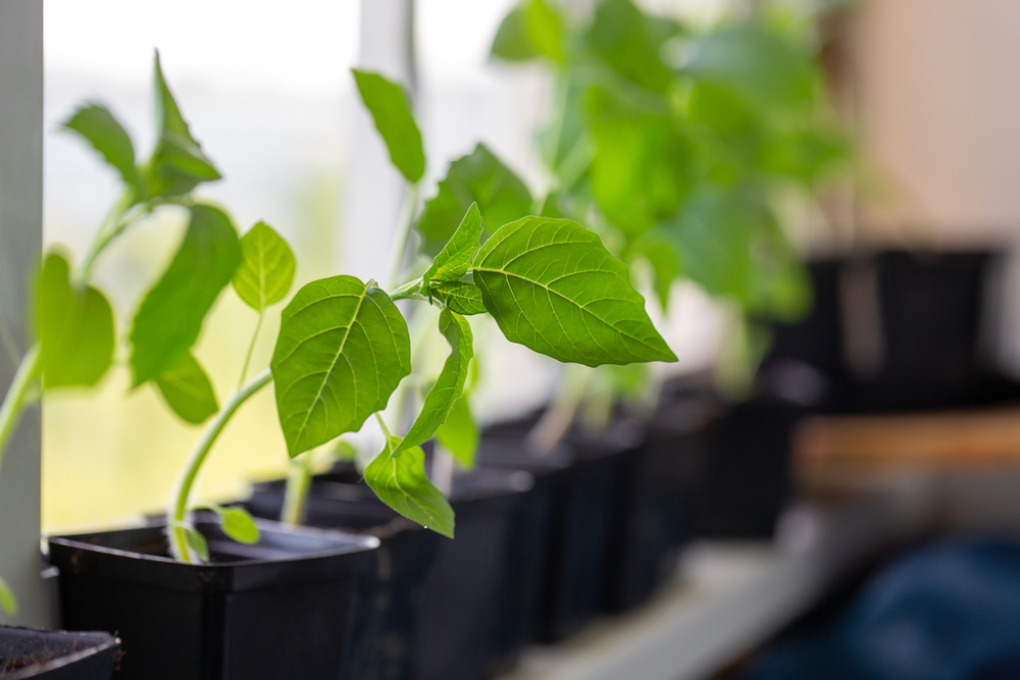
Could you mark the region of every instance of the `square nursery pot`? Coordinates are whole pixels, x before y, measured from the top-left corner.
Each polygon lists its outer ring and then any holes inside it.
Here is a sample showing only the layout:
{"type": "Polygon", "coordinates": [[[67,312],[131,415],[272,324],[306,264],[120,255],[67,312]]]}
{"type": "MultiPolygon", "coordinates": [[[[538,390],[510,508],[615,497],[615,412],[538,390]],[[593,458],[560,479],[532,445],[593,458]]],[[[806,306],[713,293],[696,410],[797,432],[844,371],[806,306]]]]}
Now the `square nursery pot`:
{"type": "MultiPolygon", "coordinates": [[[[390,540],[390,583],[374,586],[389,591],[389,612],[381,589],[375,599],[383,605],[374,615],[390,621],[379,625],[391,633],[393,656],[389,674],[364,677],[405,678],[416,680],[479,680],[511,668],[528,640],[527,597],[532,590],[527,522],[533,479],[528,473],[517,471],[482,470],[455,478],[451,503],[457,515],[455,537],[452,541],[426,530],[404,532],[423,545],[418,551],[400,549],[395,536],[390,540]],[[411,629],[400,631],[401,621],[411,629]]],[[[378,500],[353,467],[341,465],[334,473],[315,476],[309,494],[306,519],[310,524],[359,530],[384,526],[399,516],[378,500]]],[[[258,485],[248,505],[256,513],[278,513],[282,504],[283,484],[258,485]]],[[[378,641],[361,640],[355,656],[376,658],[365,666],[379,669],[381,653],[378,641]]]]}
{"type": "Polygon", "coordinates": [[[165,526],[151,526],[49,538],[50,559],[59,570],[59,593],[64,626],[116,632],[123,641],[124,655],[116,678],[154,680],[272,680],[276,679],[333,680],[346,677],[348,644],[360,581],[366,577],[378,539],[316,530],[295,530],[270,522],[259,522],[260,542],[249,546],[234,542],[223,534],[214,518],[198,514],[194,525],[207,539],[212,561],[201,565],[179,563],[169,557],[165,526]]]}
{"type": "Polygon", "coordinates": [[[7,626],[0,626],[0,676],[7,680],[35,679],[44,680],[110,680],[118,655],[119,640],[111,634],[103,632],[54,632],[7,626]]]}

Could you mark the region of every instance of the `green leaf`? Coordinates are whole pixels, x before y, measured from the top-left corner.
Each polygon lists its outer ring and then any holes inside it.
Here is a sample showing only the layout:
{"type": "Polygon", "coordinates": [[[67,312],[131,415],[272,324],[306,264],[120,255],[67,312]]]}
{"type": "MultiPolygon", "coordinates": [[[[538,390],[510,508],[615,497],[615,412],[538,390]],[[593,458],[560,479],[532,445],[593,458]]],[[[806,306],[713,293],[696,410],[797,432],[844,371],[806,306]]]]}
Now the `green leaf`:
{"type": "Polygon", "coordinates": [[[661,56],[665,42],[681,33],[681,26],[673,21],[646,15],[630,0],[603,0],[598,6],[595,16],[586,38],[587,44],[601,59],[625,78],[647,89],[661,94],[667,91],[673,79],[672,71],[663,63],[661,56]]]}
{"type": "Polygon", "coordinates": [[[426,477],[424,467],[424,453],[418,446],[405,450],[399,455],[392,454],[401,444],[401,438],[388,436],[384,450],[365,469],[365,480],[382,501],[401,515],[449,538],[454,538],[454,513],[445,497],[426,477]]]}
{"type": "Polygon", "coordinates": [[[660,221],[673,215],[692,185],[692,163],[693,149],[687,139],[681,136],[668,116],[630,106],[604,90],[594,87],[589,93],[587,105],[596,150],[591,169],[591,188],[607,218],[627,235],[636,236],[644,233],[660,221]]]}
{"type": "Polygon", "coordinates": [[[502,226],[529,214],[532,207],[532,197],[525,184],[487,148],[480,143],[471,154],[460,158],[451,163],[446,178],[440,182],[438,194],[429,201],[417,227],[424,237],[423,250],[430,255],[438,254],[455,232],[472,203],[477,203],[482,216],[482,226],[491,233],[502,226]]]}
{"type": "Polygon", "coordinates": [[[18,612],[18,607],[16,598],[13,592],[1,576],[0,579],[0,609],[10,616],[16,616],[18,612]]]}
{"type": "Polygon", "coordinates": [[[467,398],[463,396],[454,403],[445,423],[436,431],[436,438],[440,444],[450,452],[466,469],[470,470],[475,467],[476,455],[480,438],[480,433],[470,411],[467,398]]]}
{"type": "Polygon", "coordinates": [[[279,418],[291,457],[327,442],[345,433],[359,431],[367,417],[384,408],[401,379],[410,373],[410,343],[406,323],[390,297],[371,282],[367,284],[351,276],[337,276],[306,284],[282,312],[281,327],[271,363],[279,418]]]}
{"type": "Polygon", "coordinates": [[[528,12],[526,6],[520,5],[511,10],[503,19],[498,29],[491,48],[491,56],[508,61],[527,61],[539,57],[540,53],[530,39],[527,16],[528,12]]]}
{"type": "Polygon", "coordinates": [[[106,373],[112,362],[115,340],[115,332],[112,310],[104,296],[96,288],[72,286],[69,279],[69,266],[67,260],[59,253],[50,253],[45,259],[37,284],[35,312],[36,331],[41,345],[41,356],[44,387],[49,388],[68,386],[94,386],[106,373]]]}
{"type": "Polygon", "coordinates": [[[285,240],[270,226],[264,222],[258,222],[241,240],[241,260],[232,278],[235,291],[244,302],[257,311],[261,312],[270,305],[283,300],[289,291],[294,279],[296,267],[296,260],[291,249],[285,240]]]}
{"type": "Polygon", "coordinates": [[[132,353],[131,360],[136,386],[155,378],[176,364],[197,340],[205,317],[221,291],[230,281],[241,257],[241,249],[233,222],[225,212],[213,206],[197,204],[190,208],[191,218],[182,244],[161,278],[145,297],[135,318],[131,335],[132,353]]]}
{"type": "Polygon", "coordinates": [[[643,240],[640,249],[640,253],[650,264],[654,273],[654,285],[656,293],[663,311],[667,311],[672,282],[679,276],[678,258],[673,246],[667,238],[653,237],[643,240]]]}
{"type": "Polygon", "coordinates": [[[250,545],[259,542],[260,532],[254,520],[248,511],[239,507],[222,507],[210,504],[209,508],[216,512],[219,517],[224,533],[237,542],[250,545]]]}
{"type": "Polygon", "coordinates": [[[465,315],[473,315],[486,313],[481,291],[477,286],[465,282],[453,281],[432,285],[430,290],[433,299],[452,311],[465,315]]]}
{"type": "Polygon", "coordinates": [[[498,30],[491,51],[492,55],[508,61],[518,61],[527,60],[540,56],[545,56],[556,62],[561,63],[565,61],[565,37],[564,22],[558,11],[544,0],[527,0],[524,4],[514,9],[505,17],[498,30]]]}
{"type": "Polygon", "coordinates": [[[404,450],[421,445],[433,437],[438,429],[446,420],[455,402],[461,396],[473,353],[472,344],[473,340],[470,327],[463,317],[447,309],[440,314],[439,329],[451,347],[451,353],[447,359],[435,383],[425,398],[423,407],[400,445],[392,452],[391,456],[399,456],[404,450]]]}
{"type": "Polygon", "coordinates": [[[206,157],[199,144],[191,134],[188,124],[184,119],[164,77],[158,52],[155,56],[154,73],[158,139],[156,148],[152,157],[144,170],[151,196],[176,196],[186,194],[200,183],[220,179],[221,175],[212,162],[206,157]]]}
{"type": "Polygon", "coordinates": [[[210,555],[207,542],[204,536],[198,530],[191,526],[183,526],[182,528],[186,544],[199,560],[203,562],[208,562],[210,555]]]}
{"type": "Polygon", "coordinates": [[[645,310],[644,299],[632,288],[626,266],[609,253],[596,235],[570,220],[535,217],[526,217],[499,230],[476,254],[472,270],[476,284],[481,288],[485,305],[507,338],[560,361],[580,363],[590,366],[651,361],[675,361],[676,357],[655,329],[645,310]]]}
{"type": "Polygon", "coordinates": [[[338,439],[332,453],[337,459],[343,461],[355,461],[358,456],[359,450],[354,444],[344,439],[338,439]]]}
{"type": "Polygon", "coordinates": [[[450,282],[457,281],[465,275],[479,246],[479,242],[482,232],[482,219],[477,203],[472,203],[456,231],[444,248],[434,259],[432,264],[423,276],[423,293],[428,294],[431,282],[450,282]]]}
{"type": "Polygon", "coordinates": [[[135,150],[130,136],[107,108],[97,103],[87,103],[76,110],[74,114],[62,124],[64,128],[76,132],[91,144],[103,157],[106,162],[118,170],[125,184],[134,189],[136,201],[145,198],[146,189],[136,166],[135,150]]]}
{"type": "Polygon", "coordinates": [[[356,69],[352,69],[362,100],[372,115],[376,126],[386,145],[392,162],[409,182],[416,183],[423,176],[425,168],[425,159],[420,132],[415,122],[407,96],[399,85],[378,74],[356,69]]]}
{"type": "Polygon", "coordinates": [[[155,384],[172,410],[184,421],[193,424],[200,424],[218,411],[219,407],[212,384],[205,372],[191,353],[186,351],[176,363],[155,378],[155,384]]]}

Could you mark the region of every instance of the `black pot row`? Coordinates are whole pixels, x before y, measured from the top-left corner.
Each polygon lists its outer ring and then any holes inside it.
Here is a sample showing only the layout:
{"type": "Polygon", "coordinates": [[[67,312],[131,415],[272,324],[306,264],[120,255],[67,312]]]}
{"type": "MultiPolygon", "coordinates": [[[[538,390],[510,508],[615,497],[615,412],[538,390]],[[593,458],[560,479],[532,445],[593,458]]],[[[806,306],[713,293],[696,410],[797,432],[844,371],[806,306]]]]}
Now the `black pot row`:
{"type": "Polygon", "coordinates": [[[50,538],[50,560],[57,568],[64,628],[109,631],[123,640],[116,678],[219,680],[275,679],[482,680],[510,669],[528,643],[556,641],[579,630],[595,616],[632,608],[647,600],[672,569],[691,528],[685,488],[691,484],[691,461],[702,455],[700,436],[674,424],[647,430],[620,422],[598,439],[575,436],[548,456],[534,457],[524,444],[527,421],[489,429],[483,438],[476,471],[456,477],[450,499],[458,517],[454,541],[409,523],[380,502],[350,466],[314,478],[307,503],[306,528],[286,527],[269,520],[279,516],[284,494],[283,481],[257,485],[246,505],[260,521],[261,541],[253,547],[234,543],[221,533],[215,521],[196,519],[209,544],[211,560],[203,565],[178,564],[169,557],[164,527],[159,525],[50,538]]]}

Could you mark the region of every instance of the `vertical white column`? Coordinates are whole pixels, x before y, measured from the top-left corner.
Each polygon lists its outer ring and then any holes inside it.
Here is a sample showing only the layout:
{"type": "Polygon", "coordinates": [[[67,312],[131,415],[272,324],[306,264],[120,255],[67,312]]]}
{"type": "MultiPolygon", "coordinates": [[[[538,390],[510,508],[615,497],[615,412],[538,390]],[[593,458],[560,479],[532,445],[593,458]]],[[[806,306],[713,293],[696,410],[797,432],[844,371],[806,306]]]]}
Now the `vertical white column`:
{"type": "MultiPolygon", "coordinates": [[[[0,0],[0,389],[5,392],[26,349],[25,308],[27,281],[42,246],[43,0],[0,0]]],[[[10,443],[0,475],[0,573],[16,593],[21,608],[16,623],[44,627],[50,624],[51,611],[40,577],[40,420],[38,407],[28,409],[10,443]]]]}
{"type": "MultiPolygon", "coordinates": [[[[345,195],[346,217],[340,256],[343,273],[354,275],[365,280],[372,278],[382,281],[386,279],[391,238],[398,220],[405,191],[405,180],[390,164],[388,154],[369,116],[357,98],[352,118],[352,156],[345,195]]],[[[414,0],[361,0],[361,13],[359,68],[376,71],[407,86],[413,93],[414,83],[413,16],[414,0]]]]}

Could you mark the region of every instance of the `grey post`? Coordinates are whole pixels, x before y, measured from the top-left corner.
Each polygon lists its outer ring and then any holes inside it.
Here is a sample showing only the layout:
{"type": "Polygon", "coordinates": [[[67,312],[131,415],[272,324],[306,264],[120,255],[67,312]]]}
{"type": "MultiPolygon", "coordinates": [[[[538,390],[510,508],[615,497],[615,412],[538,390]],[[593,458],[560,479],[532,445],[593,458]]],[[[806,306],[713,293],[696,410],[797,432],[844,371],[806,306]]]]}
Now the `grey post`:
{"type": "MultiPolygon", "coordinates": [[[[22,354],[26,349],[25,306],[27,281],[42,246],[43,0],[0,0],[0,389],[6,391],[22,354]]],[[[0,476],[0,573],[16,593],[21,609],[15,623],[43,627],[51,625],[51,609],[40,576],[40,417],[38,408],[29,408],[11,441],[0,476]]],[[[0,612],[0,622],[7,621],[0,612]]]]}

